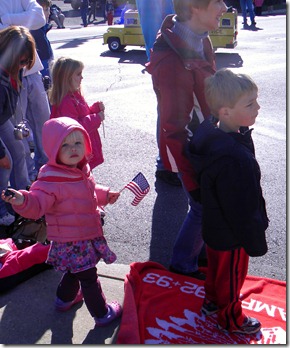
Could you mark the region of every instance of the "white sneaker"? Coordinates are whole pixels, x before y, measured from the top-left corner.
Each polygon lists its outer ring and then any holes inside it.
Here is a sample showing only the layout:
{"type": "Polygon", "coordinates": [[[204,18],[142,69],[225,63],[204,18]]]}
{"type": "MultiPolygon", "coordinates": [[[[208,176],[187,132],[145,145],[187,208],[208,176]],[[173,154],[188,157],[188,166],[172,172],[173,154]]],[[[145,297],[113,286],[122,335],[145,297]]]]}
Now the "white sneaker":
{"type": "Polygon", "coordinates": [[[3,217],[0,217],[0,225],[4,226],[8,226],[12,224],[15,220],[15,216],[12,215],[7,212],[3,217]]]}

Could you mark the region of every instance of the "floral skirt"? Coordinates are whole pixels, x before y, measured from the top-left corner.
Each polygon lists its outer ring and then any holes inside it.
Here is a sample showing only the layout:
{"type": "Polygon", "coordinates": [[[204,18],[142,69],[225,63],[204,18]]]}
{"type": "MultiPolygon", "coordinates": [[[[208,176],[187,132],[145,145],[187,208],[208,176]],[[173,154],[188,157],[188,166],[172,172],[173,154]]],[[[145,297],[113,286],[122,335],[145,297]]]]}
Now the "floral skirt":
{"type": "Polygon", "coordinates": [[[64,272],[68,272],[75,273],[89,269],[93,267],[98,263],[100,259],[103,259],[105,263],[109,264],[114,262],[117,258],[114,252],[110,250],[104,237],[100,237],[95,239],[91,240],[68,242],[58,242],[52,241],[50,247],[49,253],[46,262],[51,265],[57,270],[64,272]]]}

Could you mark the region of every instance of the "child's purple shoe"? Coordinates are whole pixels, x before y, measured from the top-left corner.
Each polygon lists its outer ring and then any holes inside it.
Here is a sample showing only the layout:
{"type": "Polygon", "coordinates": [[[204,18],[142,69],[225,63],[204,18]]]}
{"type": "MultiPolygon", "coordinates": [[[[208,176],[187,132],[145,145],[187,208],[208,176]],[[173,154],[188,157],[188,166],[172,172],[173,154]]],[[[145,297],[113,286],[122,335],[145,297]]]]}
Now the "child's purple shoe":
{"type": "Polygon", "coordinates": [[[81,290],[79,290],[74,300],[73,301],[65,302],[61,300],[58,298],[56,298],[55,305],[56,310],[63,312],[67,311],[73,306],[83,300],[83,296],[81,290]]]}
{"type": "Polygon", "coordinates": [[[122,312],[122,308],[120,304],[116,301],[114,301],[109,304],[108,305],[108,311],[106,315],[104,317],[100,318],[95,317],[94,319],[95,321],[95,325],[99,327],[105,326],[117,318],[121,316],[122,312]]]}

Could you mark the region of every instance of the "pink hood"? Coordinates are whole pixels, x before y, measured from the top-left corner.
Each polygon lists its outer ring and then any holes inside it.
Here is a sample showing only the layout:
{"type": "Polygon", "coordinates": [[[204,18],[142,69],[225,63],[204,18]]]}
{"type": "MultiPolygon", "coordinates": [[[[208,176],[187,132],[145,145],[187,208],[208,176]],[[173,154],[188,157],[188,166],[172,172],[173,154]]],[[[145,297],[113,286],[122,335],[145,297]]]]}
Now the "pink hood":
{"type": "Polygon", "coordinates": [[[48,160],[47,164],[55,166],[61,166],[56,161],[58,152],[61,145],[65,137],[70,133],[75,130],[79,130],[84,133],[85,145],[85,159],[80,165],[81,169],[87,164],[92,152],[91,144],[89,136],[85,129],[75,120],[69,117],[60,117],[46,121],[43,127],[42,132],[42,141],[44,150],[47,154],[48,160]]]}

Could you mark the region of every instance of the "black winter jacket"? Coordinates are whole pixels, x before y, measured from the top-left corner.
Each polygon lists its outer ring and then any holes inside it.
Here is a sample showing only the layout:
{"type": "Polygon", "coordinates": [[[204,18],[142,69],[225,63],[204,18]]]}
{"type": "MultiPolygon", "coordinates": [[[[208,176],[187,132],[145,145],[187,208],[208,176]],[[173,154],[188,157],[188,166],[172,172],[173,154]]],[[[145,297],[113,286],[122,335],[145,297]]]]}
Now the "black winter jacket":
{"type": "Polygon", "coordinates": [[[244,133],[225,133],[213,125],[209,120],[205,120],[198,128],[193,136],[189,149],[190,157],[197,174],[197,179],[200,185],[203,210],[202,222],[203,226],[203,237],[206,244],[213,249],[223,251],[243,247],[249,256],[263,256],[267,251],[265,232],[268,226],[268,218],[260,184],[261,175],[259,166],[255,158],[255,152],[250,130],[247,129],[244,133]]]}

